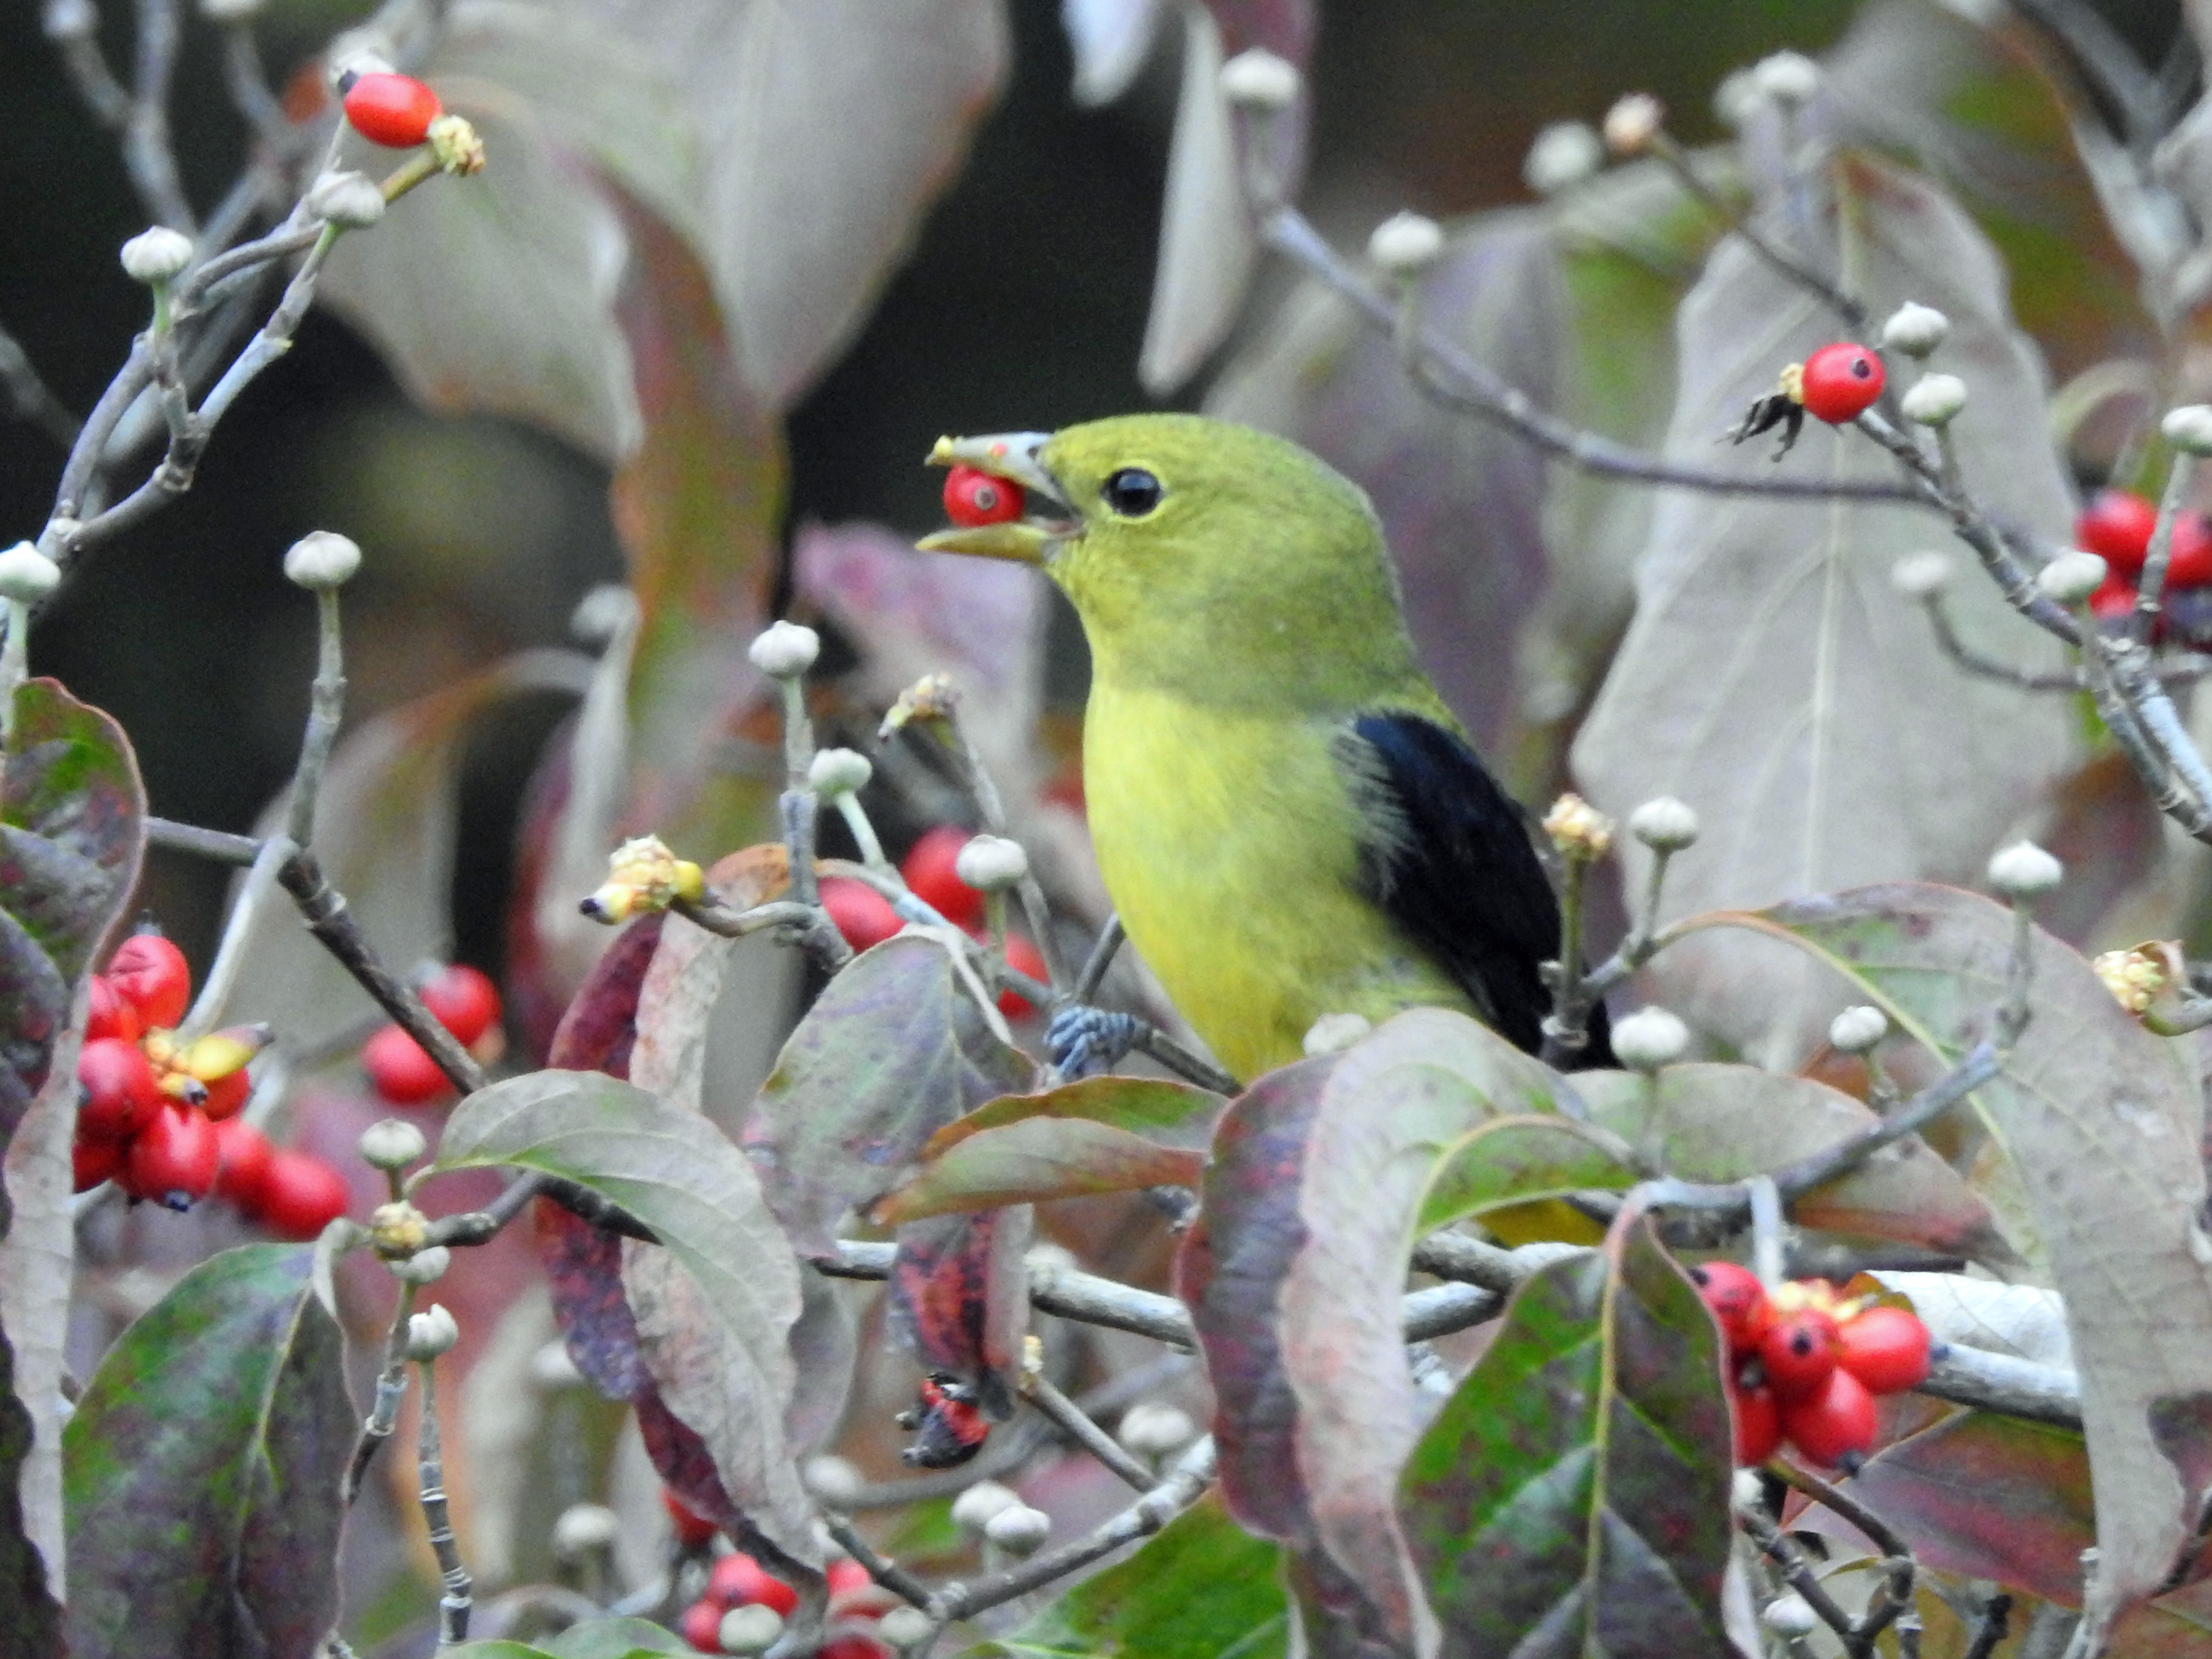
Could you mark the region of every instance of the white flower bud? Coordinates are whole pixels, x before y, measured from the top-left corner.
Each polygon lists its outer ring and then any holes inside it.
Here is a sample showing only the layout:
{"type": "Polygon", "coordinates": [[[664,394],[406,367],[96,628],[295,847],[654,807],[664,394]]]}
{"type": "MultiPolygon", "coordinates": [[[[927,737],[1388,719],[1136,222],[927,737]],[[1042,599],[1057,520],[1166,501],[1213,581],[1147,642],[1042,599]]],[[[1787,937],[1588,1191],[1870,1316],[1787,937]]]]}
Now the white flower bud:
{"type": "Polygon", "coordinates": [[[336,532],[316,530],[295,542],[284,556],[283,568],[286,577],[298,586],[313,592],[333,591],[349,580],[358,571],[362,556],[356,543],[336,532]]]}
{"type": "Polygon", "coordinates": [[[426,1311],[412,1315],[409,1320],[404,1347],[405,1358],[410,1361],[428,1362],[449,1351],[459,1340],[458,1326],[451,1313],[443,1304],[434,1304],[426,1311]]]}
{"type": "Polygon", "coordinates": [[[1792,1639],[1809,1635],[1820,1626],[1820,1618],[1804,1597],[1793,1592],[1778,1596],[1761,1612],[1762,1622],[1778,1635],[1792,1639]]]}
{"type": "Polygon", "coordinates": [[[1572,120],[1549,123],[1538,132],[1523,162],[1522,176],[1528,187],[1538,195],[1549,196],[1582,182],[1598,172],[1604,157],[1604,144],[1596,131],[1585,123],[1572,120]]]}
{"type": "Polygon", "coordinates": [[[620,1521],[613,1510],[598,1504],[579,1503],[564,1510],[557,1518],[552,1529],[551,1542],[556,1557],[564,1560],[574,1560],[611,1545],[620,1532],[620,1521]]]}
{"type": "Polygon", "coordinates": [[[1892,585],[1899,593],[1914,599],[1925,600],[1942,592],[1949,585],[1954,571],[1951,556],[1937,550],[1925,550],[1901,557],[1891,568],[1892,585]]]}
{"type": "Polygon", "coordinates": [[[1925,375],[1905,392],[1899,405],[1908,420],[1931,426],[1946,426],[1965,407],[1968,394],[1964,382],[1954,375],[1938,374],[1925,375]]]}
{"type": "Polygon", "coordinates": [[[1018,1502],[993,1516],[983,1528],[986,1540],[1007,1553],[1018,1557],[1028,1557],[1043,1546],[1051,1534],[1051,1521],[1044,1512],[1018,1502]]]}
{"type": "Polygon", "coordinates": [[[529,1378],[532,1385],[543,1391],[550,1393],[582,1386],[585,1380],[568,1352],[565,1340],[557,1338],[544,1344],[533,1353],[528,1365],[529,1378]]]}
{"type": "Polygon", "coordinates": [[[1444,236],[1441,227],[1432,218],[1403,210],[1380,222],[1370,234],[1367,249],[1370,261],[1386,274],[1403,279],[1416,276],[1433,266],[1443,253],[1444,236]]]}
{"type": "Polygon", "coordinates": [[[1649,94],[1632,93],[1617,100],[1605,116],[1601,131],[1607,149],[1623,159],[1639,155],[1647,150],[1663,126],[1665,110],[1660,100],[1649,94]]]}
{"type": "Polygon", "coordinates": [[[326,173],[319,178],[307,193],[306,203],[309,213],[342,228],[356,229],[374,226],[384,216],[387,204],[380,188],[362,172],[349,170],[326,173]]]}
{"type": "Polygon", "coordinates": [[[1741,66],[1725,76],[1716,88],[1711,103],[1716,118],[1730,131],[1741,130],[1756,113],[1765,100],[1759,87],[1755,70],[1741,66]]]}
{"type": "Polygon", "coordinates": [[[830,799],[857,793],[866,786],[872,775],[872,765],[866,757],[848,748],[832,748],[817,750],[810,767],[809,781],[816,793],[830,799]]]}
{"type": "Polygon", "coordinates": [[[179,232],[157,225],[125,241],[121,251],[121,264],[131,279],[149,285],[166,284],[185,270],[191,262],[193,249],[191,239],[179,232]]]}
{"type": "Polygon", "coordinates": [[[363,1132],[357,1145],[362,1157],[373,1166],[386,1170],[398,1171],[422,1157],[428,1146],[423,1133],[416,1125],[396,1118],[380,1121],[363,1132]]]}
{"type": "Polygon", "coordinates": [[[2212,406],[2200,404],[2180,406],[2167,412],[2161,423],[2161,433],[2175,448],[2196,456],[2212,455],[2212,406]]]}
{"type": "Polygon", "coordinates": [[[808,1460],[802,1469],[802,1481],[809,1492],[821,1503],[837,1510],[846,1509],[860,1496],[866,1482],[860,1469],[847,1459],[833,1455],[819,1455],[808,1460]]]}
{"type": "Polygon", "coordinates": [[[1199,1430],[1188,1413],[1176,1406],[1146,1401],[1133,1406],[1123,1413],[1115,1435],[1121,1444],[1136,1456],[1150,1459],[1163,1458],[1181,1450],[1196,1438],[1199,1430]]]}
{"type": "Polygon", "coordinates": [[[2078,550],[2061,553],[2044,566],[2036,574],[2036,585],[2044,593],[2062,605],[2073,606],[2086,604],[2104,583],[2109,572],[2106,561],[2098,555],[2078,550]]]}
{"type": "Polygon", "coordinates": [[[920,1609],[910,1605],[902,1604],[887,1610],[878,1622],[877,1633],[882,1641],[900,1652],[920,1648],[930,1640],[937,1629],[933,1620],[920,1609]]]}
{"type": "Polygon", "coordinates": [[[617,582],[597,585],[584,595],[572,614],[568,623],[570,634],[581,643],[593,647],[605,646],[636,617],[638,609],[636,599],[629,588],[617,582]]]}
{"type": "Polygon", "coordinates": [[[199,9],[202,15],[210,21],[220,25],[241,22],[258,15],[264,9],[264,0],[200,0],[199,9]]]}
{"type": "Polygon", "coordinates": [[[1763,1478],[1756,1468],[1739,1468],[1733,1476],[1731,1482],[1731,1506],[1737,1510],[1763,1510],[1766,1505],[1763,1478]]]}
{"type": "Polygon", "coordinates": [[[1673,797],[1661,797],[1644,803],[1630,814],[1627,823],[1632,836],[1653,850],[1670,853],[1685,849],[1696,842],[1701,828],[1696,812],[1685,803],[1673,797]]]}
{"type": "Polygon", "coordinates": [[[433,1245],[420,1249],[406,1258],[388,1263],[392,1273],[404,1283],[422,1285],[432,1283],[442,1276],[450,1266],[452,1256],[450,1248],[441,1245],[433,1245]]]}
{"type": "Polygon", "coordinates": [[[1363,1016],[1345,1011],[1321,1015],[1308,1030],[1303,1039],[1303,1052],[1310,1057],[1339,1052],[1352,1046],[1373,1028],[1370,1020],[1363,1016]]]}
{"type": "Polygon", "coordinates": [[[1947,316],[1935,308],[1909,301],[1900,306],[1885,322],[1881,334],[1881,345],[1918,360],[1929,356],[1944,343],[1951,325],[1947,316]]]}
{"type": "Polygon", "coordinates": [[[992,1518],[1003,1510],[1021,1504],[1018,1495],[1002,1484],[988,1480],[978,1482],[962,1492],[951,1505],[951,1516],[955,1524],[969,1531],[981,1532],[992,1518]]]}
{"type": "Polygon", "coordinates": [[[722,1651],[732,1655],[752,1656],[766,1653],[782,1636],[785,1622],[774,1607],[757,1603],[732,1609],[723,1616],[716,1636],[722,1651]]]}
{"type": "Polygon", "coordinates": [[[1760,60],[1752,70],[1754,85],[1762,95],[1786,106],[1797,106],[1809,100],[1818,89],[1820,78],[1820,69],[1811,58],[1793,51],[1782,51],[1760,60]]]}
{"type": "Polygon", "coordinates": [[[52,592],[62,577],[59,567],[29,542],[22,542],[0,554],[0,599],[25,605],[37,603],[52,592]]]}
{"type": "Polygon", "coordinates": [[[1218,83],[1222,94],[1231,105],[1267,113],[1287,109],[1298,97],[1302,79],[1299,70],[1286,60],[1266,49],[1255,47],[1239,53],[1222,65],[1218,83]]]}
{"type": "Polygon", "coordinates": [[[987,893],[1012,887],[1023,880],[1030,870],[1025,853],[1018,843],[1008,838],[979,834],[970,838],[960,849],[956,858],[955,872],[963,884],[987,893]]]}
{"type": "Polygon", "coordinates": [[[2057,858],[2032,842],[2022,841],[1999,851],[1990,860],[1986,871],[1990,885],[2004,896],[2017,900],[2031,899],[2045,895],[2059,886],[2064,877],[2063,866],[2057,858]]]}
{"type": "Polygon", "coordinates": [[[42,28],[48,39],[59,43],[88,37],[95,32],[98,22],[97,14],[90,0],[47,0],[41,19],[42,28]]]}
{"type": "Polygon", "coordinates": [[[757,637],[749,647],[749,656],[755,667],[778,681],[794,679],[805,674],[819,655],[820,638],[813,629],[786,621],[778,621],[757,637]]]}
{"type": "Polygon", "coordinates": [[[1668,1010],[1654,1006],[1639,1010],[1613,1025],[1611,1036],[1614,1054],[1623,1065],[1633,1070],[1652,1073],[1679,1060],[1686,1048],[1690,1034],[1683,1022],[1668,1010]]]}
{"type": "Polygon", "coordinates": [[[1860,1004],[1844,1009],[1832,1020],[1827,1035],[1831,1046],[1841,1053],[1861,1054],[1871,1050],[1885,1038],[1890,1030],[1887,1019],[1879,1009],[1860,1004]]]}

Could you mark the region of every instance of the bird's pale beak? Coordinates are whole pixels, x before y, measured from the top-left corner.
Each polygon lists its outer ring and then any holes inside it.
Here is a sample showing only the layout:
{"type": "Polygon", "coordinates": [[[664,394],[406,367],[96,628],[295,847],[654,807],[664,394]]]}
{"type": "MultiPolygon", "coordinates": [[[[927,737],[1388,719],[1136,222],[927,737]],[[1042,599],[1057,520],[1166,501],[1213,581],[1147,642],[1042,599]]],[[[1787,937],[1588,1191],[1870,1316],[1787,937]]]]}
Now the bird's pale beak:
{"type": "Polygon", "coordinates": [[[1055,544],[1076,529],[1077,517],[1060,485],[1037,458],[1049,434],[1015,433],[964,438],[940,437],[927,459],[930,465],[968,465],[1015,483],[1024,491],[1025,513],[1022,518],[974,526],[957,527],[933,533],[917,543],[921,550],[949,552],[1045,565],[1055,544]]]}

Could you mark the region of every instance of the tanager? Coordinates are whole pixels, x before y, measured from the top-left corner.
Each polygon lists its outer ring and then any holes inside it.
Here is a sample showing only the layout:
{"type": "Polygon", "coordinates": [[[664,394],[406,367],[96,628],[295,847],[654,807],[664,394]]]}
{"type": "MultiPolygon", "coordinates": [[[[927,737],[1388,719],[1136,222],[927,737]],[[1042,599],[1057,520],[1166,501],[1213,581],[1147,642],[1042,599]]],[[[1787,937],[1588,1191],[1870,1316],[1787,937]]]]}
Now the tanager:
{"type": "MultiPolygon", "coordinates": [[[[1018,485],[1020,514],[931,534],[921,547],[1040,565],[1073,601],[1093,653],[1083,750],[1084,787],[1100,870],[1127,934],[1181,1012],[1226,1067],[1246,1079],[1302,1056],[1306,1033],[1322,1015],[1349,1012],[1377,1022],[1411,1006],[1446,1006],[1474,1014],[1526,1051],[1538,1051],[1552,999],[1538,969],[1560,951],[1560,913],[1521,811],[1486,768],[1415,657],[1379,523],[1363,491],[1301,447],[1261,431],[1190,415],[1144,414],[1097,421],[1057,432],[940,440],[930,459],[1018,485]]],[[[1611,1064],[1601,1006],[1580,1063],[1611,1064]]]]}

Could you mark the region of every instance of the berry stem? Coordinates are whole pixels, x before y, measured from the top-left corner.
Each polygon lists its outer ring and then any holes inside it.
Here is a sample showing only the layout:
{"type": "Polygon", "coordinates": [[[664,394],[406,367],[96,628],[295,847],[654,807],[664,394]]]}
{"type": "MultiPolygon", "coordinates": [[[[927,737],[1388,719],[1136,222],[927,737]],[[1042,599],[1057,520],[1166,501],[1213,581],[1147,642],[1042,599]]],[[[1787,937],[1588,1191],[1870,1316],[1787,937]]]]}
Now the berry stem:
{"type": "Polygon", "coordinates": [[[301,848],[313,848],[319,792],[343,720],[346,688],[338,589],[327,587],[317,591],[319,633],[318,671],[311,687],[310,712],[293,779],[289,822],[290,840],[301,848]]]}
{"type": "Polygon", "coordinates": [[[2192,480],[2197,457],[2187,450],[2176,449],[2137,585],[2137,600],[2130,618],[2130,636],[2139,643],[2148,645],[2154,635],[2172,556],[2174,530],[2192,480]]]}
{"type": "Polygon", "coordinates": [[[276,879],[278,871],[295,849],[291,840],[280,835],[264,841],[231,908],[216,956],[198,996],[176,1031],[179,1045],[187,1044],[216,1028],[243,965],[246,945],[262,906],[276,879]]]}
{"type": "Polygon", "coordinates": [[[442,1456],[434,1391],[433,1363],[426,1360],[419,1363],[422,1400],[418,1449],[420,1483],[419,1499],[428,1530],[428,1537],[440,1567],[443,1593],[440,1601],[440,1648],[466,1641],[471,1610],[473,1582],[462,1560],[452,1528],[442,1476],[442,1456]]]}
{"type": "Polygon", "coordinates": [[[377,1378],[372,1409],[358,1437],[342,1487],[342,1502],[349,1509],[358,1498],[368,1467],[380,1447],[395,1431],[399,1405],[406,1387],[405,1340],[418,1286],[402,1280],[397,1309],[386,1339],[385,1364],[377,1378]]]}

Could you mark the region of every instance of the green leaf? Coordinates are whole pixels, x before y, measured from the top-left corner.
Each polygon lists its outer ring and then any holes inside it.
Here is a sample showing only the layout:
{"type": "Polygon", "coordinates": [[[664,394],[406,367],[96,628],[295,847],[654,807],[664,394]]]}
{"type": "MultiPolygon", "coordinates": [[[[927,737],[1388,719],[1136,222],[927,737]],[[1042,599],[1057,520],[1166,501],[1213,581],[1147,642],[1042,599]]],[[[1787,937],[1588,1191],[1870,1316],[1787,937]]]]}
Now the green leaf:
{"type": "Polygon", "coordinates": [[[1178,1516],[1128,1558],[1077,1585],[1016,1631],[969,1650],[967,1659],[1276,1659],[1287,1651],[1288,1619],[1285,1595],[1278,1582],[1279,1547],[1244,1533],[1210,1495],[1178,1516]]]}
{"type": "Polygon", "coordinates": [[[651,1229],[665,1248],[624,1243],[623,1276],[643,1353],[669,1408],[708,1444],[726,1493],[770,1540],[801,1562],[817,1560],[811,1513],[782,1430],[797,1382],[787,1339],[803,1309],[799,1266],[763,1196],[750,1164],[708,1120],[603,1073],[544,1071],[501,1081],[465,1098],[447,1124],[438,1168],[514,1165],[560,1176],[612,1200],[651,1229]]]}
{"type": "Polygon", "coordinates": [[[344,1387],[339,1327],[313,1290],[313,1249],[262,1243],[228,1250],[196,1267],[109,1349],[88,1384],[64,1437],[70,1571],[67,1623],[69,1651],[81,1659],[163,1658],[189,1653],[266,1653],[272,1659],[311,1659],[337,1613],[336,1550],[340,1521],[339,1480],[359,1420],[344,1387]]]}
{"type": "Polygon", "coordinates": [[[572,1626],[549,1640],[545,1650],[556,1659],[630,1659],[638,1655],[687,1654],[692,1650],[676,1632],[645,1620],[635,1618],[612,1618],[586,1621],[572,1626]]]}
{"type": "MultiPolygon", "coordinates": [[[[2037,929],[2033,937],[2029,1024],[1995,1080],[1973,1098],[1983,1127],[2015,1177],[2063,1303],[2081,1390],[2101,1555],[2098,1584],[2119,1606],[2142,1595],[2162,1578],[2182,1543],[2197,1483],[2184,1480],[2152,1431],[2154,1413],[2191,1406],[2212,1374],[2212,1280],[2198,1255],[2206,1182],[2200,1149],[2203,1103],[2188,1046],[2151,1036],[2121,1009],[2081,955],[2037,929]]],[[[1748,928],[1788,941],[1848,981],[1850,996],[1881,1006],[1896,1028],[1947,1066],[1985,1036],[2005,995],[2014,922],[2009,910],[1973,893],[1903,883],[1700,920],[1698,927],[1748,928]]]]}
{"type": "Polygon", "coordinates": [[[1639,1178],[1611,1135],[1570,1119],[1511,1117],[1481,1125],[1447,1150],[1432,1178],[1417,1223],[1418,1231],[1427,1231],[1509,1205],[1588,1189],[1626,1190],[1639,1178]]]}
{"type": "Polygon", "coordinates": [[[1036,1118],[1090,1121],[1140,1134],[1168,1146],[1201,1147],[1210,1141],[1212,1127],[1227,1103],[1224,1097],[1194,1085],[1166,1079],[1109,1074],[1085,1079],[1034,1094],[1009,1095],[990,1101],[935,1133],[923,1151],[926,1157],[940,1157],[964,1139],[980,1132],[1036,1118]]]}
{"type": "MultiPolygon", "coordinates": [[[[1656,1168],[1689,1181],[1721,1183],[1778,1170],[1873,1127],[1878,1116],[1861,1102],[1813,1080],[1741,1066],[1696,1063],[1666,1066],[1655,1079],[1622,1073],[1579,1073],[1576,1081],[1596,1121],[1617,1133],[1656,1168]]],[[[1792,1218],[1805,1225],[1953,1250],[2004,1271],[2019,1267],[2021,1260],[2000,1234],[1988,1207],[1960,1176],[1917,1137],[1900,1144],[1853,1173],[1807,1194],[1792,1206],[1792,1218]]]]}
{"type": "Polygon", "coordinates": [[[1451,1659],[1529,1652],[1602,1652],[1616,1659],[1662,1659],[1729,1651],[1719,1599],[1729,1547],[1730,1432],[1715,1330],[1690,1282],[1657,1246],[1642,1218],[1616,1230],[1606,1249],[1544,1267],[1516,1292],[1495,1338],[1413,1450],[1404,1471],[1401,1516],[1451,1659]]]}
{"type": "Polygon", "coordinates": [[[905,933],[866,951],[835,977],[786,1044],[774,1073],[763,1087],[742,1138],[746,1149],[767,1174],[769,1199],[800,1252],[824,1255],[835,1249],[835,1228],[848,1212],[881,1196],[915,1159],[930,1136],[965,1111],[1032,1084],[1034,1064],[994,1036],[943,944],[927,936],[905,933]]]}

